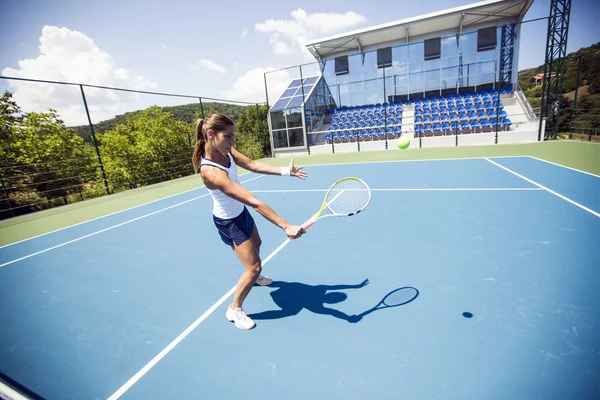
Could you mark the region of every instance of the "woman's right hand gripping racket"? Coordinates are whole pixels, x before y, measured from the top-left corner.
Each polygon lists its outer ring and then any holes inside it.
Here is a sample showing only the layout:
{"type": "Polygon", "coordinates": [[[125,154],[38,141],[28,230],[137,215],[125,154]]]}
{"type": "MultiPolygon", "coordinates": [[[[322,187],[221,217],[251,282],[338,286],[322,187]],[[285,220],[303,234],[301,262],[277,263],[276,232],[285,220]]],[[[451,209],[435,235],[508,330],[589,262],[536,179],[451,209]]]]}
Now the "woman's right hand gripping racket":
{"type": "Polygon", "coordinates": [[[346,177],[338,180],[331,185],[326,194],[321,207],[318,212],[301,226],[305,231],[314,224],[317,220],[328,217],[337,216],[351,216],[357,214],[366,208],[371,199],[371,191],[367,184],[359,178],[353,177],[346,177]]]}

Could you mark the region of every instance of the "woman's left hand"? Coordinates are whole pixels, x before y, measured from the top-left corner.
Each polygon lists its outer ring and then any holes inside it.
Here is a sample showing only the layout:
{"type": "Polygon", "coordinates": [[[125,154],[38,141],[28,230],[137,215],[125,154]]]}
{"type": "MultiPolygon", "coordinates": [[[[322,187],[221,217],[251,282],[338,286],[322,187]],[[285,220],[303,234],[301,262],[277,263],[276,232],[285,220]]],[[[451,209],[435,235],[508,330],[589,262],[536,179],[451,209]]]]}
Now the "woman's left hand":
{"type": "Polygon", "coordinates": [[[307,176],[306,172],[305,172],[301,169],[304,167],[300,166],[298,167],[294,166],[293,158],[292,158],[289,166],[290,170],[290,175],[304,180],[307,176]]]}

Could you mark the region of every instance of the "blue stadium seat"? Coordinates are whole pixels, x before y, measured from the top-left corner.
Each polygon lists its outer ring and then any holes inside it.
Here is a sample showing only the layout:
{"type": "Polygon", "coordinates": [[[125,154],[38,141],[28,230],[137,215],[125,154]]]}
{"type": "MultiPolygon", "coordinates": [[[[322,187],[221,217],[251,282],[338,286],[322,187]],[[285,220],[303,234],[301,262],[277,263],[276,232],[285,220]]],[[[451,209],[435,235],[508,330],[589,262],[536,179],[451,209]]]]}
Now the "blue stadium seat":
{"type": "Polygon", "coordinates": [[[507,128],[511,126],[512,124],[509,118],[505,118],[502,122],[502,126],[505,128],[507,128]]]}
{"type": "Polygon", "coordinates": [[[450,124],[446,123],[443,123],[442,125],[442,129],[445,133],[447,132],[451,129],[450,124]]]}

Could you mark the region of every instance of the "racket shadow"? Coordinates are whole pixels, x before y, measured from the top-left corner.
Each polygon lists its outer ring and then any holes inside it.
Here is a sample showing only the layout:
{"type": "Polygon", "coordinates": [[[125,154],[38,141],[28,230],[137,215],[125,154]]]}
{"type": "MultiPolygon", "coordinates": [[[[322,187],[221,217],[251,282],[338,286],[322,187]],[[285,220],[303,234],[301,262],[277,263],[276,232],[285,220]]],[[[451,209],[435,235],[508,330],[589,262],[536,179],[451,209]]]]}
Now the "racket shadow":
{"type": "Polygon", "coordinates": [[[271,320],[284,318],[296,315],[305,309],[314,313],[323,315],[327,315],[351,322],[357,322],[359,318],[355,315],[349,315],[336,309],[324,306],[327,304],[334,304],[343,302],[347,299],[347,295],[339,290],[356,289],[360,289],[368,284],[368,278],[359,284],[353,285],[310,285],[298,282],[274,281],[269,287],[278,288],[270,293],[274,303],[281,309],[277,310],[271,310],[247,315],[254,320],[271,320]]]}
{"type": "Polygon", "coordinates": [[[347,295],[339,290],[354,289],[360,289],[369,283],[368,278],[359,284],[353,285],[310,285],[298,282],[275,281],[269,287],[278,288],[270,293],[274,303],[281,309],[277,310],[270,310],[247,315],[254,320],[272,320],[290,317],[298,314],[305,309],[316,314],[327,315],[352,323],[357,323],[365,316],[379,309],[397,307],[411,303],[419,296],[419,290],[413,287],[401,287],[390,292],[374,307],[359,314],[350,315],[336,309],[324,305],[340,303],[347,299],[347,295]]]}

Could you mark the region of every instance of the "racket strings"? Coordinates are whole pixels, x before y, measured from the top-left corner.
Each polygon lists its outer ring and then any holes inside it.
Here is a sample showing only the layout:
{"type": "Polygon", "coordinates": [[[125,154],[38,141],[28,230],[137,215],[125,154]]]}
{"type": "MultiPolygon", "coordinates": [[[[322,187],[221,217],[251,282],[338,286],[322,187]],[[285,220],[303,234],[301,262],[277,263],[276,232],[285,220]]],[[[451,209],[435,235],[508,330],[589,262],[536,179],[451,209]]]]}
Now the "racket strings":
{"type": "Polygon", "coordinates": [[[357,179],[344,179],[335,184],[329,191],[327,197],[327,206],[332,213],[344,215],[355,213],[363,209],[368,205],[371,196],[370,189],[361,181],[357,179]]]}

